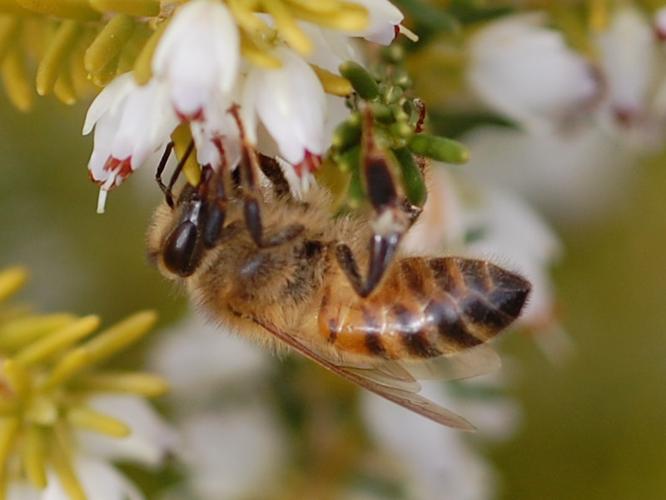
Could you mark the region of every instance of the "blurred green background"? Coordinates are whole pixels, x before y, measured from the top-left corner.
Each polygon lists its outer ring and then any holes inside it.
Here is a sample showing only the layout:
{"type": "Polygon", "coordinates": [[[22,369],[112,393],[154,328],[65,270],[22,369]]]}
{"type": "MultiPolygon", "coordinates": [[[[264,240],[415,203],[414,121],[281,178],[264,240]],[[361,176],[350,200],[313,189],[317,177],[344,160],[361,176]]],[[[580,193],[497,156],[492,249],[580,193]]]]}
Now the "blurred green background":
{"type": "MultiPolygon", "coordinates": [[[[487,451],[498,468],[503,499],[666,499],[666,260],[663,253],[666,240],[666,160],[658,158],[636,167],[634,182],[626,186],[626,196],[609,209],[606,218],[582,227],[559,227],[568,254],[555,271],[564,323],[576,346],[576,356],[562,367],[550,364],[527,336],[512,335],[504,342],[504,350],[513,355],[521,370],[510,392],[524,408],[524,422],[514,438],[487,451]]],[[[87,179],[86,166],[92,139],[80,136],[85,107],[67,108],[43,99],[29,116],[16,113],[4,99],[0,104],[0,155],[3,164],[0,185],[0,265],[23,264],[32,269],[32,281],[23,296],[44,310],[67,309],[78,313],[99,312],[107,323],[140,308],[157,308],[165,324],[183,312],[184,300],[147,262],[144,252],[144,233],[152,210],[160,198],[148,168],[110,196],[105,216],[95,214],[97,188],[87,179]]]]}

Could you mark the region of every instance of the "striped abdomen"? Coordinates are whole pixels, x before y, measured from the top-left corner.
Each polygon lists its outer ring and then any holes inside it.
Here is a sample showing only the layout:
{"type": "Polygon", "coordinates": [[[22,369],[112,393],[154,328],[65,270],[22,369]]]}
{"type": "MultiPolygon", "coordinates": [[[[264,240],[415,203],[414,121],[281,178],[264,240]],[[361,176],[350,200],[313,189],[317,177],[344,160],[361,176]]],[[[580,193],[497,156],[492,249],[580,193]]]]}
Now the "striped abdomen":
{"type": "Polygon", "coordinates": [[[319,320],[320,333],[340,351],[392,359],[427,358],[452,353],[484,343],[505,328],[519,316],[530,290],[530,283],[518,275],[504,270],[486,261],[453,257],[443,258],[405,258],[396,263],[378,290],[366,299],[361,299],[339,280],[331,288],[322,305],[319,320]]]}

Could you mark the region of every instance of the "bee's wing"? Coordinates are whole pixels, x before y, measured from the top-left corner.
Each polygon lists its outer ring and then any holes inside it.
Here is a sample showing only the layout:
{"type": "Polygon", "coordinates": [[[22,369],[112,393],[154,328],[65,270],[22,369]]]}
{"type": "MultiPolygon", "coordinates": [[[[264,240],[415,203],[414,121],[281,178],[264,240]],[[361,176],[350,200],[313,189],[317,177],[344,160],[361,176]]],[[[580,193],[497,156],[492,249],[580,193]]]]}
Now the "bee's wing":
{"type": "Polygon", "coordinates": [[[401,369],[397,363],[393,365],[389,364],[365,368],[354,368],[341,365],[299,338],[282,331],[273,325],[259,320],[254,321],[276,337],[304,356],[342,377],[378,395],[440,424],[466,431],[473,431],[475,427],[462,417],[425,398],[418,393],[420,386],[409,372],[405,369],[401,369]]]}
{"type": "Polygon", "coordinates": [[[460,351],[455,354],[417,360],[405,360],[397,362],[416,379],[427,380],[454,380],[475,377],[493,372],[501,368],[501,359],[495,350],[489,344],[483,344],[475,347],[460,351]]]}

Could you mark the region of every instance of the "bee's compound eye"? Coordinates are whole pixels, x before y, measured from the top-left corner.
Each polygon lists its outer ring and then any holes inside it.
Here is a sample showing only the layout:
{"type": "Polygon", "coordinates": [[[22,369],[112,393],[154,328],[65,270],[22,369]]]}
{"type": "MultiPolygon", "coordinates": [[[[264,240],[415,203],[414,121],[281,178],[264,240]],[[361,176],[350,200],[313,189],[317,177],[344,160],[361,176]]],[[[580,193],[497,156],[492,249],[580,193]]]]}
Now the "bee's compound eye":
{"type": "Polygon", "coordinates": [[[195,270],[201,258],[202,253],[202,249],[200,244],[196,225],[190,221],[185,221],[175,228],[165,241],[163,255],[164,264],[170,271],[182,277],[186,277],[192,274],[195,270]]]}

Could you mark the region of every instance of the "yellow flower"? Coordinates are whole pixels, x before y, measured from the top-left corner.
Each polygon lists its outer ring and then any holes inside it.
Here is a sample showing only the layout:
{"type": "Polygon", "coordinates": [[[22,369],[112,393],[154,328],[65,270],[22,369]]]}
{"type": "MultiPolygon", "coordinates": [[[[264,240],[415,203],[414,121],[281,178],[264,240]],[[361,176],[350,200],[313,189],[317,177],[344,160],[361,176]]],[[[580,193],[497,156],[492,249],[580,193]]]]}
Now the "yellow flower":
{"type": "MultiPolygon", "coordinates": [[[[79,448],[74,431],[82,429],[117,438],[127,437],[131,432],[130,424],[100,412],[89,404],[89,399],[102,393],[122,393],[148,397],[159,396],[167,390],[167,384],[162,378],[144,373],[120,372],[100,369],[99,365],[145,336],[156,321],[156,314],[151,311],[140,312],[93,336],[101,323],[97,316],[78,317],[71,314],[39,315],[0,304],[0,499],[5,497],[9,481],[27,481],[37,489],[46,489],[50,471],[54,472],[61,486],[71,499],[86,499],[86,494],[76,473],[75,458],[79,448]]],[[[21,268],[11,268],[0,273],[0,303],[15,292],[26,282],[26,272],[21,268]]]]}

